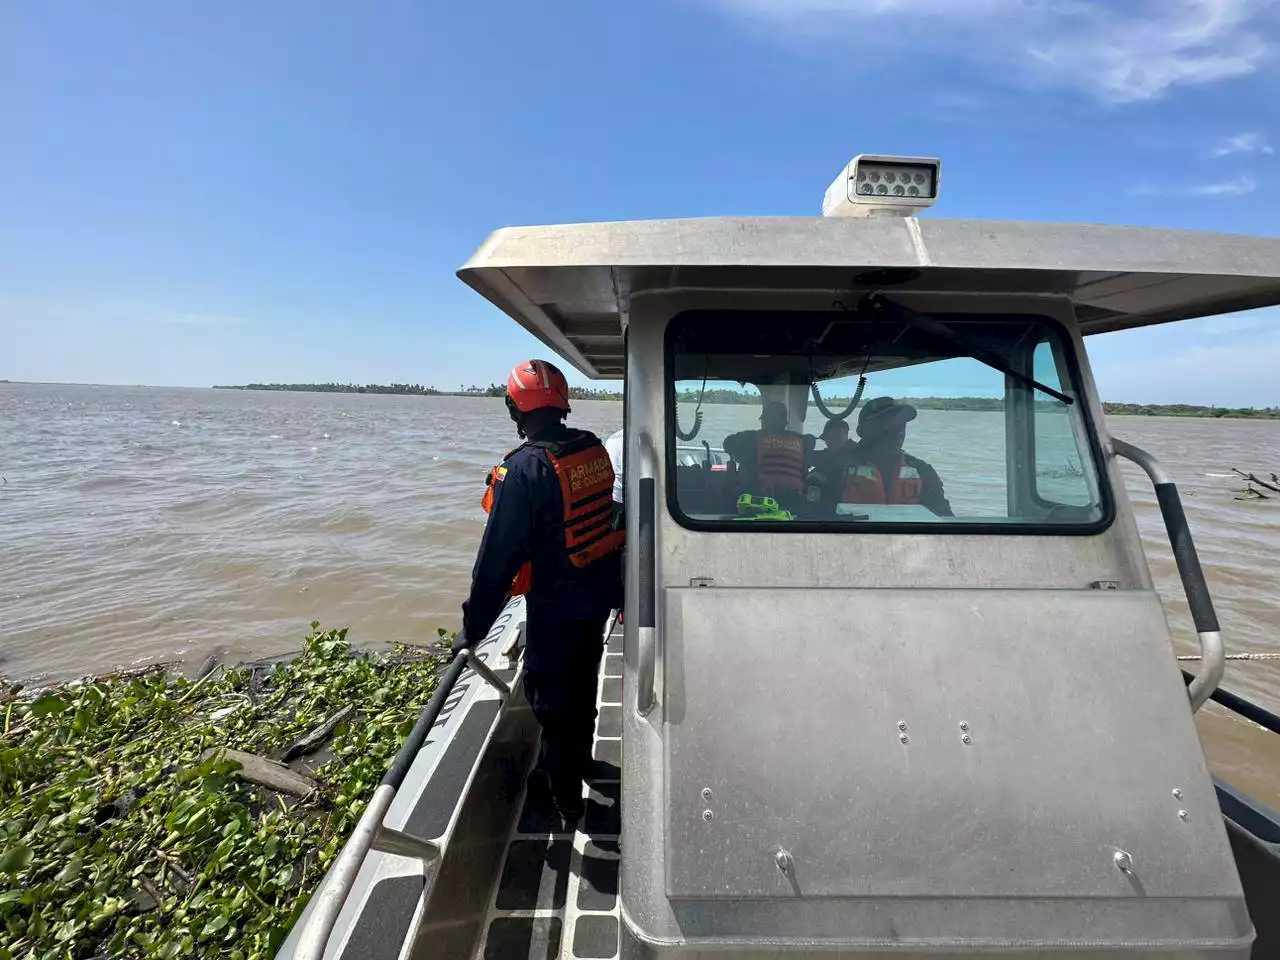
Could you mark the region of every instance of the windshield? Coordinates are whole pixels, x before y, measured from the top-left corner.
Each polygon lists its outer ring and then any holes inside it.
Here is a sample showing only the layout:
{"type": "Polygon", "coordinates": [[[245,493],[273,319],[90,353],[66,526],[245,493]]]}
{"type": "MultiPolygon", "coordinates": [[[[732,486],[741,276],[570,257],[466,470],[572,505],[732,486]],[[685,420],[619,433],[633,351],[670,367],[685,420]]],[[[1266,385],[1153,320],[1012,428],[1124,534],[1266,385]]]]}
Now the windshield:
{"type": "Polygon", "coordinates": [[[673,319],[667,334],[671,417],[667,454],[673,513],[685,525],[731,529],[886,529],[909,525],[990,526],[1003,532],[1093,532],[1107,519],[1107,501],[1099,477],[1094,443],[1061,327],[1035,316],[937,316],[946,329],[851,313],[696,312],[673,319]],[[970,356],[975,349],[1006,372],[970,356]]]}

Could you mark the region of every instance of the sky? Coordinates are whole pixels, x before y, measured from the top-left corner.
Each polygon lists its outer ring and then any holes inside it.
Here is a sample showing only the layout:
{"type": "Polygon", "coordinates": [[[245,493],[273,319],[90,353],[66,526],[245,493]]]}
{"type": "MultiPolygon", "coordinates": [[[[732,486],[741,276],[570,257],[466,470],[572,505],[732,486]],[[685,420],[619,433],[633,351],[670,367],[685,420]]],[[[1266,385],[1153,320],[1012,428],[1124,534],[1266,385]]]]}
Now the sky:
{"type": "MultiPolygon", "coordinates": [[[[816,215],[826,185],[855,153],[940,156],[945,164],[942,195],[929,216],[1098,222],[1276,235],[1280,211],[1280,4],[1268,0],[668,0],[623,4],[595,0],[337,3],[0,1],[0,379],[198,386],[255,381],[422,382],[444,387],[501,380],[517,360],[547,351],[453,275],[491,230],[504,225],[719,215],[816,215]]],[[[1280,312],[1264,311],[1091,338],[1092,366],[1106,400],[1268,405],[1280,403],[1280,312]]]]}

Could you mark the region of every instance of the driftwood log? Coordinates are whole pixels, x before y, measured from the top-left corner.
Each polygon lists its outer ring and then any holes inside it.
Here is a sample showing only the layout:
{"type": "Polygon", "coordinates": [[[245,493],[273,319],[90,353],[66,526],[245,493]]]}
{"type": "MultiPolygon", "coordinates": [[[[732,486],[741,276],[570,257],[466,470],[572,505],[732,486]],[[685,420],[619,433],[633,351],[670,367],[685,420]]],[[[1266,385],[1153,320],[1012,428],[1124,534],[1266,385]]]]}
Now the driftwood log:
{"type": "Polygon", "coordinates": [[[227,748],[210,748],[201,757],[202,761],[215,755],[220,759],[232,760],[240,765],[235,775],[241,779],[281,794],[303,799],[311,797],[319,785],[313,779],[295,771],[281,763],[249,753],[227,748]]]}
{"type": "Polygon", "coordinates": [[[315,728],[285,747],[280,755],[280,760],[286,763],[300,756],[313,752],[326,742],[333,734],[336,728],[352,716],[355,710],[353,704],[344,707],[315,728]]]}
{"type": "MultiPolygon", "coordinates": [[[[1253,473],[1246,473],[1232,466],[1233,472],[1253,483],[1272,491],[1276,493],[1280,493],[1280,485],[1274,485],[1260,479],[1253,473]]],[[[1270,475],[1273,481],[1277,479],[1274,473],[1270,475]]]]}

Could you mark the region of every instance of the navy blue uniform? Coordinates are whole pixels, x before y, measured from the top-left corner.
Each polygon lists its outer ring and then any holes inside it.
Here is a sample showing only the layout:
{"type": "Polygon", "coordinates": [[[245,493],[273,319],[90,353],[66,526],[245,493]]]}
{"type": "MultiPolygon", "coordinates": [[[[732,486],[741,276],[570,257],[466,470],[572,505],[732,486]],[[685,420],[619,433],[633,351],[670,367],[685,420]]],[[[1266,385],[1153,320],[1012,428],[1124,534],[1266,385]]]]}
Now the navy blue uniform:
{"type": "MultiPolygon", "coordinates": [[[[581,806],[581,784],[589,763],[595,716],[596,679],[603,646],[603,629],[610,610],[621,605],[621,550],[582,569],[569,563],[564,532],[564,507],[560,484],[546,450],[526,444],[505,460],[506,475],[495,483],[493,502],[474,568],[471,592],[463,607],[463,638],[475,644],[485,636],[505,604],[513,578],[524,563],[531,562],[532,580],[527,599],[525,686],[532,707],[543,728],[543,762],[558,804],[563,809],[581,806]]],[[[582,434],[559,425],[538,435],[538,441],[565,442],[582,434]]]]}

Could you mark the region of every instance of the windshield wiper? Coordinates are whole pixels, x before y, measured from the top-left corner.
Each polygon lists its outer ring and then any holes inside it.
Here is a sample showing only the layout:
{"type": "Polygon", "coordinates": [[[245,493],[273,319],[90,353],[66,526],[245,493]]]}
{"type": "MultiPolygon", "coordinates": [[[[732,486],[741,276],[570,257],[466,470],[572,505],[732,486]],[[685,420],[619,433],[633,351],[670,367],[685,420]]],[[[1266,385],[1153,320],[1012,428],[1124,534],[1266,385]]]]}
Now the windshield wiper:
{"type": "Polygon", "coordinates": [[[871,294],[864,302],[874,310],[882,311],[925,333],[960,349],[968,356],[1012,378],[1022,384],[1040,391],[1068,405],[1074,404],[1074,399],[1030,377],[1015,370],[998,354],[980,345],[973,343],[958,335],[943,323],[927,315],[919,313],[878,294],[871,294]]]}

